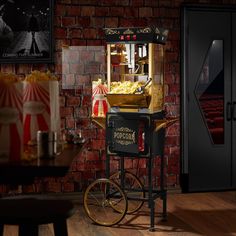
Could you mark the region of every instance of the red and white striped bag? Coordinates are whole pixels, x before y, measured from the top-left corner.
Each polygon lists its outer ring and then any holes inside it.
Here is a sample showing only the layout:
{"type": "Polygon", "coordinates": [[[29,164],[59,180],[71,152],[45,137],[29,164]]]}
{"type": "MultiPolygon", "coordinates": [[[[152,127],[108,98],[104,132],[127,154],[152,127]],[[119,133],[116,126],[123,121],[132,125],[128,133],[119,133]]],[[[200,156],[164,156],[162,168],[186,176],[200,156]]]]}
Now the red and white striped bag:
{"type": "Polygon", "coordinates": [[[23,144],[22,140],[23,132],[23,104],[22,93],[23,87],[21,82],[5,82],[0,80],[0,126],[0,159],[5,158],[12,161],[17,161],[21,159],[21,155],[23,151],[23,144]]]}
{"type": "Polygon", "coordinates": [[[60,124],[59,101],[59,86],[58,81],[44,81],[24,82],[23,99],[23,114],[24,140],[24,144],[28,144],[31,142],[35,142],[37,133],[38,130],[45,131],[53,131],[58,133],[59,136],[60,132],[60,124]]]}
{"type": "Polygon", "coordinates": [[[109,106],[107,99],[105,96],[107,94],[108,90],[107,86],[104,84],[102,84],[101,80],[97,80],[99,81],[93,81],[92,98],[92,117],[105,117],[107,112],[108,112],[109,106]]]}

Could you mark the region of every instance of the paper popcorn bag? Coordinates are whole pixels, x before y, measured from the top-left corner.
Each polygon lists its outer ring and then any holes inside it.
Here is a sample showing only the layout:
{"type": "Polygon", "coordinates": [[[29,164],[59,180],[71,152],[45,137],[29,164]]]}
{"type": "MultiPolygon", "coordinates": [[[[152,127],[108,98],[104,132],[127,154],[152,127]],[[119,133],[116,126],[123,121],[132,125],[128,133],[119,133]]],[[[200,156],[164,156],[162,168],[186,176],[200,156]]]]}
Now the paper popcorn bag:
{"type": "Polygon", "coordinates": [[[27,77],[23,87],[23,117],[24,139],[24,144],[29,144],[32,142],[36,142],[37,131],[53,131],[60,135],[60,125],[59,102],[59,85],[58,81],[54,80],[50,80],[50,78],[44,77],[45,73],[36,72],[39,74],[36,74],[39,77],[36,77],[33,71],[32,75],[27,77]]]}
{"type": "Polygon", "coordinates": [[[1,93],[0,100],[0,159],[5,158],[12,161],[17,161],[21,159],[21,155],[23,151],[23,142],[22,138],[23,134],[23,105],[22,100],[23,102],[22,93],[23,87],[21,82],[17,82],[17,78],[13,75],[7,74],[0,74],[0,95],[1,93]]]}

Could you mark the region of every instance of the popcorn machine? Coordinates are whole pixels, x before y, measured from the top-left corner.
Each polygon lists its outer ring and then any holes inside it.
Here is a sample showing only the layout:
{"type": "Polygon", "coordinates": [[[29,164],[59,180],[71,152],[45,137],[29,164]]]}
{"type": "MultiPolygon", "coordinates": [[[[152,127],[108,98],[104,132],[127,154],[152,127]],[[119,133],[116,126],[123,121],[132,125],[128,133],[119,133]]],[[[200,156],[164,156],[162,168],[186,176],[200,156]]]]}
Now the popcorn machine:
{"type": "MultiPolygon", "coordinates": [[[[107,91],[103,98],[105,97],[109,107],[108,111],[102,122],[101,117],[98,116],[93,120],[106,129],[106,174],[107,180],[100,179],[91,184],[86,191],[84,199],[85,208],[88,215],[93,221],[101,225],[109,226],[117,223],[121,221],[126,213],[135,212],[127,206],[127,200],[133,200],[138,206],[135,210],[140,208],[140,203],[147,201],[150,209],[150,230],[154,230],[154,223],[155,199],[160,198],[163,203],[163,209],[162,217],[166,219],[166,191],[164,185],[164,153],[165,128],[169,122],[165,119],[164,108],[164,45],[167,39],[168,31],[157,27],[148,27],[142,28],[113,28],[105,29],[105,33],[107,45],[107,81],[103,84],[107,91]],[[90,201],[89,195],[95,196],[93,190],[97,190],[96,184],[109,184],[109,190],[114,185],[119,191],[124,198],[121,202],[125,204],[122,209],[118,209],[112,204],[110,199],[99,199],[99,195],[96,201],[101,202],[100,207],[106,206],[106,210],[110,207],[115,220],[111,220],[111,216],[102,218],[98,220],[96,213],[99,209],[95,210],[94,205],[90,201]],[[145,158],[147,163],[147,182],[144,187],[136,176],[124,169],[124,162],[127,157],[138,158],[145,158]],[[120,179],[114,182],[110,177],[110,156],[120,157],[120,168],[119,173],[120,179]],[[153,159],[160,155],[160,168],[159,185],[157,189],[153,187],[153,175],[153,159]],[[126,177],[132,175],[133,181],[138,183],[139,187],[138,189],[126,186],[126,177]],[[137,196],[140,190],[142,194],[137,196]]],[[[101,195],[110,197],[113,194],[106,194],[101,195]]]]}
{"type": "Polygon", "coordinates": [[[151,113],[163,111],[164,87],[164,44],[167,37],[168,31],[163,29],[147,27],[148,28],[129,28],[107,29],[105,30],[107,45],[107,81],[108,89],[107,98],[112,110],[123,112],[134,112],[151,113]]]}

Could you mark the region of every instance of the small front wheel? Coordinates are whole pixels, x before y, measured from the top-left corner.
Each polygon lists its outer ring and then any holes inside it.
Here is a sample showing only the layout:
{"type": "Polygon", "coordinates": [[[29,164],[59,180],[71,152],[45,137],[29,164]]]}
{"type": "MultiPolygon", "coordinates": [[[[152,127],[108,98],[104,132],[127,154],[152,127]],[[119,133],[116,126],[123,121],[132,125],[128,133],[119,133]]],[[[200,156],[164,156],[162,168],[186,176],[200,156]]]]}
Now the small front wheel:
{"type": "Polygon", "coordinates": [[[118,184],[108,179],[103,178],[96,180],[88,186],[84,194],[83,202],[85,211],[89,218],[94,222],[99,225],[106,226],[111,226],[120,222],[124,217],[127,211],[128,205],[126,195],[121,189],[118,184]],[[115,207],[119,209],[119,211],[114,211],[115,207]]]}

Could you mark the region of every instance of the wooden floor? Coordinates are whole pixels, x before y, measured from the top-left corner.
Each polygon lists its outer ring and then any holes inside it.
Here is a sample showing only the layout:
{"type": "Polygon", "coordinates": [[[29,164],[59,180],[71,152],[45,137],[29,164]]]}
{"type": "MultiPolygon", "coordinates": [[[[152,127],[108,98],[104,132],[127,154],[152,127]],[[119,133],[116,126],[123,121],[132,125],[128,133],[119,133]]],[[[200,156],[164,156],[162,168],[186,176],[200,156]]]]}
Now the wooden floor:
{"type": "MultiPolygon", "coordinates": [[[[156,235],[161,236],[165,235],[176,236],[184,236],[188,235],[195,236],[199,235],[214,236],[227,236],[236,235],[236,192],[218,192],[216,193],[206,193],[184,194],[168,194],[168,218],[167,222],[162,222],[158,212],[161,208],[161,201],[156,200],[157,210],[155,220],[155,232],[151,232],[148,230],[150,221],[149,214],[149,210],[145,205],[136,213],[132,215],[127,215],[120,224],[112,227],[105,227],[94,225],[87,217],[84,212],[81,197],[77,198],[73,195],[77,208],[76,214],[68,220],[69,232],[69,236],[118,236],[122,235],[127,236],[133,236],[156,235]]],[[[42,225],[40,228],[40,236],[54,236],[53,232],[52,225],[42,225]]],[[[17,236],[17,226],[6,226],[4,236],[17,236]]]]}

